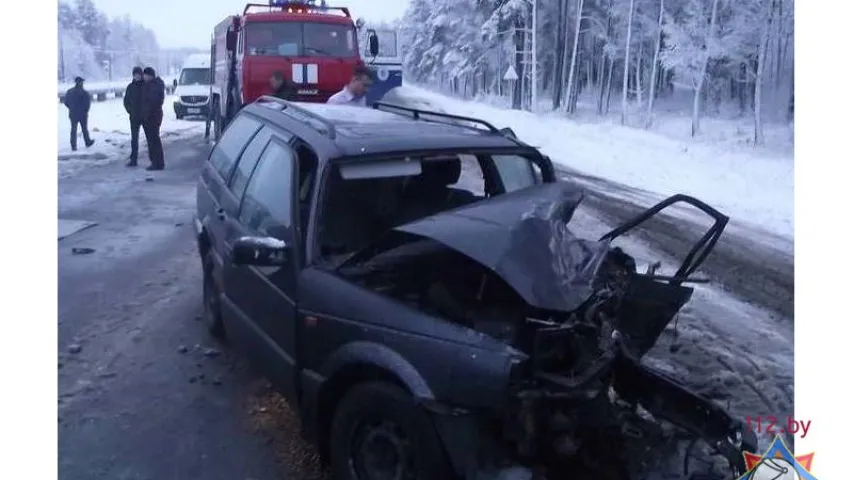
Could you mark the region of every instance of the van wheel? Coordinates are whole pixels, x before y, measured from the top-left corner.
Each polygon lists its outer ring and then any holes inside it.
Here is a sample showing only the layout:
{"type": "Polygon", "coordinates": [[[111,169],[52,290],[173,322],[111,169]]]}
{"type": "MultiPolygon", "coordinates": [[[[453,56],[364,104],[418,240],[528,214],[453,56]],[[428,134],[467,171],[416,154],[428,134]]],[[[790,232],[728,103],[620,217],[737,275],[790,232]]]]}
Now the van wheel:
{"type": "Polygon", "coordinates": [[[336,478],[344,480],[417,480],[448,479],[453,477],[440,441],[428,416],[415,402],[412,396],[395,385],[382,382],[373,382],[354,386],[341,401],[336,411],[329,436],[331,465],[336,478]]]}
{"type": "Polygon", "coordinates": [[[211,335],[220,340],[225,338],[225,331],[221,313],[220,291],[213,277],[213,261],[210,253],[206,253],[204,261],[203,276],[203,294],[204,310],[203,319],[206,326],[211,335]]]}

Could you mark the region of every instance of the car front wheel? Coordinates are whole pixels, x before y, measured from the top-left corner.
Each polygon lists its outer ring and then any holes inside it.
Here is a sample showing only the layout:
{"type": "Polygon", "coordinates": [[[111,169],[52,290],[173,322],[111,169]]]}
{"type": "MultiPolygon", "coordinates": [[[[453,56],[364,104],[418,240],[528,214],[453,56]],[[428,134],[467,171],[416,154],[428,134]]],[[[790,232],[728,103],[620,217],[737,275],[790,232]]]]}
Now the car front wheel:
{"type": "Polygon", "coordinates": [[[203,290],[204,312],[203,319],[210,333],[216,338],[221,339],[225,339],[225,331],[221,313],[220,291],[213,277],[213,263],[210,252],[205,255],[203,273],[203,290]]]}
{"type": "Polygon", "coordinates": [[[453,477],[440,441],[428,416],[407,392],[392,384],[383,382],[372,382],[354,386],[341,401],[335,413],[330,434],[330,456],[335,478],[350,480],[416,480],[449,479],[453,477]]]}

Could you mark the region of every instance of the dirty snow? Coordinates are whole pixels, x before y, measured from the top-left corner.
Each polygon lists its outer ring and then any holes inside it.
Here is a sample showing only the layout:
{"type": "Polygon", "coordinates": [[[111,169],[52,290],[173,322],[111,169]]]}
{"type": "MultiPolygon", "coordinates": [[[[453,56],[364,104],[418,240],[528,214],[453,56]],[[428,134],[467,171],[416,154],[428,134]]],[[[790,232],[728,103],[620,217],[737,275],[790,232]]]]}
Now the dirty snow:
{"type": "Polygon", "coordinates": [[[743,141],[723,141],[717,137],[694,140],[669,134],[621,126],[614,122],[583,123],[562,118],[554,114],[539,114],[502,108],[478,102],[455,99],[416,86],[406,85],[402,89],[407,97],[419,97],[422,103],[430,104],[446,112],[482,118],[501,128],[508,125],[525,141],[543,150],[554,162],[585,173],[651,192],[660,196],[684,193],[698,197],[731,217],[735,222],[751,225],[793,240],[793,204],[794,166],[792,153],[783,149],[759,148],[743,145],[743,141]]]}
{"type": "MultiPolygon", "coordinates": [[[[118,162],[124,162],[128,160],[130,152],[130,125],[121,98],[99,102],[92,102],[88,123],[91,138],[96,142],[92,147],[86,148],[82,138],[82,134],[78,128],[78,151],[72,152],[70,145],[70,125],[66,107],[58,102],[58,170],[60,179],[71,176],[83,169],[118,162]]],[[[183,138],[204,134],[204,121],[194,119],[176,120],[172,106],[174,101],[174,96],[167,96],[164,105],[164,117],[161,129],[161,137],[164,142],[172,139],[183,138]]],[[[140,144],[139,161],[142,166],[147,165],[147,148],[144,133],[140,128],[140,144]]]]}

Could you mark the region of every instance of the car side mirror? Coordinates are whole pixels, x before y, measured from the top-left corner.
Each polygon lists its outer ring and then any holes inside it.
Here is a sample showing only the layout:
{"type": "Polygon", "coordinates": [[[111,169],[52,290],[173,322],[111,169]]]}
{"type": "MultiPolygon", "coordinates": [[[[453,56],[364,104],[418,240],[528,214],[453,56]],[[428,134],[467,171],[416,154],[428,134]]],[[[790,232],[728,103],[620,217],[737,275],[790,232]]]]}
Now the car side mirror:
{"type": "Polygon", "coordinates": [[[253,266],[281,266],[287,263],[290,249],[289,245],[282,240],[270,237],[240,237],[233,245],[231,249],[231,257],[232,263],[236,265],[253,266]]]}
{"type": "Polygon", "coordinates": [[[173,87],[176,88],[177,88],[178,84],[178,80],[177,79],[173,79],[173,87]]]}
{"type": "Polygon", "coordinates": [[[368,41],[369,43],[369,52],[372,57],[376,57],[379,52],[379,44],[378,37],[375,31],[371,30],[369,33],[368,41]]]}
{"type": "Polygon", "coordinates": [[[365,20],[362,18],[358,18],[355,23],[357,29],[362,29],[365,23],[365,20]]]}

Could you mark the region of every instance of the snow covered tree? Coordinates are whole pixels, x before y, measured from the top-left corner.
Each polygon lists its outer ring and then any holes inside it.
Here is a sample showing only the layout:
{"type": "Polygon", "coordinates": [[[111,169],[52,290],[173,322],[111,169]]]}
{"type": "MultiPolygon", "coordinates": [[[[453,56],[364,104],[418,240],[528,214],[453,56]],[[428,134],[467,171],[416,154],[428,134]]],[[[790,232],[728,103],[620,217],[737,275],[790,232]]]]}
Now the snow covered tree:
{"type": "Polygon", "coordinates": [[[72,4],[59,1],[58,10],[58,80],[66,82],[79,75],[90,80],[99,80],[111,78],[124,79],[129,77],[132,67],[138,65],[151,65],[159,68],[161,56],[156,37],[152,31],[133,21],[127,16],[110,20],[94,6],[91,0],[77,0],[72,4]]]}
{"type": "MultiPolygon", "coordinates": [[[[756,126],[756,143],[760,143],[763,121],[791,119],[793,108],[793,0],[538,0],[538,81],[534,88],[525,79],[516,83],[512,92],[514,108],[522,108],[521,97],[528,98],[530,87],[549,94],[553,108],[574,114],[581,96],[601,115],[609,114],[612,94],[621,95],[623,107],[620,113],[626,123],[639,116],[638,126],[651,126],[656,106],[666,102],[668,109],[683,108],[691,113],[691,135],[699,135],[701,116],[720,114],[722,104],[730,101],[743,116],[753,115],[756,126]],[[670,104],[683,96],[674,93],[685,89],[690,94],[690,106],[670,104]]],[[[519,53],[528,48],[523,30],[531,25],[531,0],[413,0],[400,23],[402,45],[408,77],[418,82],[434,84],[460,96],[471,97],[483,91],[509,96],[501,77],[511,65],[522,78],[530,60],[519,53]]]]}

